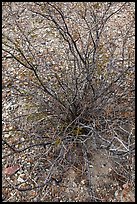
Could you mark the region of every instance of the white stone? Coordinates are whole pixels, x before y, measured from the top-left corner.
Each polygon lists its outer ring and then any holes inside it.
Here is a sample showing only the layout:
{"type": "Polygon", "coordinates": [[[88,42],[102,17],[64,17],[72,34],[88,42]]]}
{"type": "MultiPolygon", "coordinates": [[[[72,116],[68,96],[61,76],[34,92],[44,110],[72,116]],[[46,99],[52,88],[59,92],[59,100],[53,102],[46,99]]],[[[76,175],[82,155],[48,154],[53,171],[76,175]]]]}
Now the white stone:
{"type": "Polygon", "coordinates": [[[18,177],[17,181],[23,183],[21,182],[25,182],[25,180],[20,177],[18,177]]]}
{"type": "Polygon", "coordinates": [[[10,137],[11,136],[7,133],[3,136],[6,138],[10,137]]]}

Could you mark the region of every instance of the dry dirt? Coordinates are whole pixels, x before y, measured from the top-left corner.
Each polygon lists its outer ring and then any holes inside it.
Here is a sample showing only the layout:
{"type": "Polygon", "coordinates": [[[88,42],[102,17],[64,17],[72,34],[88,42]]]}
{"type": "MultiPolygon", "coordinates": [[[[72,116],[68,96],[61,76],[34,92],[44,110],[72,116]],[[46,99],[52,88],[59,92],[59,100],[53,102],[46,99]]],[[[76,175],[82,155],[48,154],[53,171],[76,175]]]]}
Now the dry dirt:
{"type": "MultiPolygon", "coordinates": [[[[58,164],[57,168],[53,168],[52,174],[47,184],[40,188],[35,188],[31,190],[25,191],[19,191],[18,187],[21,188],[32,187],[42,185],[45,181],[49,172],[49,167],[51,164],[50,159],[54,156],[47,154],[48,149],[41,147],[35,147],[27,150],[23,152],[13,154],[12,150],[11,150],[5,145],[3,145],[3,152],[2,167],[3,171],[2,178],[2,186],[3,202],[50,202],[71,202],[69,201],[78,202],[88,202],[92,201],[109,202],[135,202],[134,188],[133,184],[129,183],[125,177],[123,172],[117,169],[116,162],[119,163],[119,158],[109,152],[108,150],[95,148],[91,144],[88,159],[90,162],[88,166],[88,174],[85,169],[85,165],[84,161],[79,161],[80,165],[76,165],[72,164],[66,162],[65,168],[58,164]],[[15,166],[16,165],[20,166],[17,172],[10,176],[5,174],[5,169],[11,166],[15,166]],[[9,156],[4,156],[9,154],[9,156]]],[[[14,111],[16,108],[13,103],[13,98],[11,97],[10,88],[4,88],[9,86],[7,81],[6,83],[6,78],[3,77],[4,81],[3,98],[3,120],[7,121],[10,119],[11,109],[14,111]]],[[[16,148],[23,148],[28,142],[24,143],[25,139],[29,136],[26,134],[21,137],[16,134],[16,136],[13,134],[12,129],[13,127],[5,122],[3,125],[3,130],[10,129],[11,126],[11,131],[4,133],[4,137],[11,145],[15,143],[16,144],[20,140],[21,143],[19,145],[15,145],[16,148]]],[[[82,151],[78,149],[77,153],[79,156],[79,160],[82,160],[80,156],[82,151]]],[[[60,161],[61,165],[64,161],[60,161]]]]}

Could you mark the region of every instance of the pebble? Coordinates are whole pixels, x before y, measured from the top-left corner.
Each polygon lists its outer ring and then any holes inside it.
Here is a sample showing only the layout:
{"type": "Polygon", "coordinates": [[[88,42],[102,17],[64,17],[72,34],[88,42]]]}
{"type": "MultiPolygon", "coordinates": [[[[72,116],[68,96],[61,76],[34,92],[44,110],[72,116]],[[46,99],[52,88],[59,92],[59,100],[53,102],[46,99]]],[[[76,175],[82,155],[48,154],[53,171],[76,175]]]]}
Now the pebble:
{"type": "Polygon", "coordinates": [[[3,136],[6,138],[10,137],[11,136],[7,133],[3,136]]]}
{"type": "Polygon", "coordinates": [[[25,142],[25,138],[22,137],[20,140],[23,142],[24,140],[25,142]]]}
{"type": "MultiPolygon", "coordinates": [[[[20,177],[18,177],[17,181],[23,183],[21,182],[25,182],[25,180],[20,177]]],[[[21,176],[21,175],[20,174],[20,176],[21,176]]]]}
{"type": "Polygon", "coordinates": [[[87,182],[84,180],[82,180],[81,183],[84,184],[87,182]]]}

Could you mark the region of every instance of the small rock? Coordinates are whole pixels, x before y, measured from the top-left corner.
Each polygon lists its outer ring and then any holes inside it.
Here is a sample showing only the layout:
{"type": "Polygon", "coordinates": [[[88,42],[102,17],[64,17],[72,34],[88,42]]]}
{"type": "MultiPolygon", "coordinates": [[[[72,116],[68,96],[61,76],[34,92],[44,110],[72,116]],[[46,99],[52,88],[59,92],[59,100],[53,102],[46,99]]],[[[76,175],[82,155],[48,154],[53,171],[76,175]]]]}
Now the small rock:
{"type": "Polygon", "coordinates": [[[7,133],[3,136],[6,138],[10,137],[11,136],[7,133]]]}
{"type": "Polygon", "coordinates": [[[18,177],[17,181],[22,183],[26,181],[20,177],[18,177]]]}

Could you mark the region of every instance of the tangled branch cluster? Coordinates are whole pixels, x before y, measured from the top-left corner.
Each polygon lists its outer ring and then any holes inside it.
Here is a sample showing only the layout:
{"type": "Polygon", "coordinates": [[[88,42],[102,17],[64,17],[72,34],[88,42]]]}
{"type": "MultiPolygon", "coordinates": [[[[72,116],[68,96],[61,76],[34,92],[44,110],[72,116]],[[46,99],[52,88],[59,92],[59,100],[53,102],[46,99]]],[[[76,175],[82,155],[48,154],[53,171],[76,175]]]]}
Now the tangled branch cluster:
{"type": "MultiPolygon", "coordinates": [[[[134,81],[134,24],[133,13],[129,10],[133,7],[127,3],[103,2],[104,3],[74,2],[61,3],[41,2],[24,3],[4,2],[3,7],[3,92],[8,93],[12,104],[9,111],[10,117],[3,116],[3,157],[4,159],[14,154],[29,154],[32,149],[40,154],[38,158],[36,154],[32,160],[36,161],[31,170],[31,176],[36,170],[43,172],[43,168],[47,169],[44,183],[38,180],[35,185],[23,188],[18,185],[10,185],[10,188],[16,189],[20,191],[26,191],[41,187],[45,189],[54,180],[56,184],[60,183],[63,179],[55,177],[56,171],[63,172],[69,167],[72,166],[81,170],[82,174],[86,174],[89,184],[89,190],[92,200],[96,200],[92,184],[92,178],[90,174],[90,166],[92,150],[104,149],[113,157],[116,164],[125,177],[123,183],[129,180],[134,180],[132,169],[126,169],[127,160],[131,168],[131,161],[134,156],[135,141],[134,130],[134,92],[135,88],[134,81]],[[120,22],[114,19],[118,16],[123,20],[124,10],[131,19],[125,19],[124,25],[120,27],[120,22]],[[8,132],[19,139],[11,144],[5,137],[8,132]],[[11,149],[10,153],[6,154],[7,148],[11,149]],[[13,125],[11,130],[7,124],[13,125]],[[112,26],[115,30],[111,32],[112,26]]],[[[29,183],[29,179],[24,182],[29,183]]]]}

